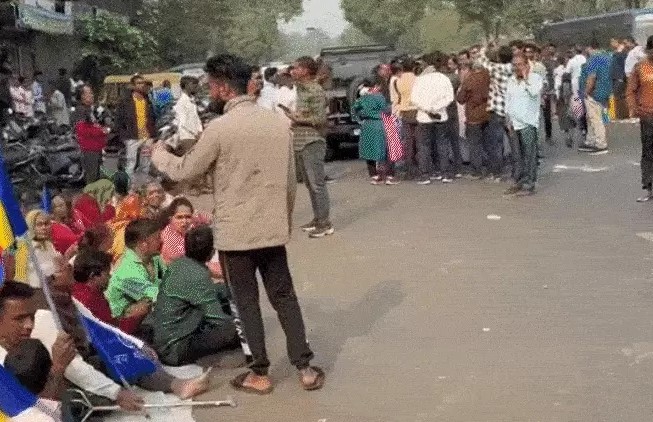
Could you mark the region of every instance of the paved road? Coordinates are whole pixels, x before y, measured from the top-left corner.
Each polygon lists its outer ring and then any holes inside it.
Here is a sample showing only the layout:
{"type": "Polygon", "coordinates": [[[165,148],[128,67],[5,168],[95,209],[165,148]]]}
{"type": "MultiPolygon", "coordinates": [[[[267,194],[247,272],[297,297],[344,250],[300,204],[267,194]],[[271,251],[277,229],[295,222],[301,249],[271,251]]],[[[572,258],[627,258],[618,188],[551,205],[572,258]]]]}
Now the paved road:
{"type": "MultiPolygon", "coordinates": [[[[269,397],[252,397],[237,393],[238,409],[204,410],[196,412],[197,421],[336,422],[485,421],[653,421],[652,377],[653,365],[653,259],[651,252],[653,205],[634,203],[639,191],[637,127],[621,124],[610,129],[612,153],[592,158],[564,148],[547,149],[539,193],[531,198],[503,199],[504,184],[464,181],[449,185],[378,187],[367,184],[361,163],[343,162],[331,164],[331,171],[342,176],[331,188],[336,236],[322,240],[310,240],[297,232],[289,248],[292,268],[316,358],[315,363],[325,367],[329,382],[322,392],[303,393],[287,360],[283,335],[270,306],[265,306],[267,334],[276,391],[269,397]],[[501,220],[488,220],[490,214],[501,216],[501,220]]],[[[220,398],[232,393],[227,381],[240,370],[220,369],[215,372],[214,389],[206,398],[220,398]]],[[[296,216],[297,225],[309,220],[308,196],[300,188],[296,216]]]]}

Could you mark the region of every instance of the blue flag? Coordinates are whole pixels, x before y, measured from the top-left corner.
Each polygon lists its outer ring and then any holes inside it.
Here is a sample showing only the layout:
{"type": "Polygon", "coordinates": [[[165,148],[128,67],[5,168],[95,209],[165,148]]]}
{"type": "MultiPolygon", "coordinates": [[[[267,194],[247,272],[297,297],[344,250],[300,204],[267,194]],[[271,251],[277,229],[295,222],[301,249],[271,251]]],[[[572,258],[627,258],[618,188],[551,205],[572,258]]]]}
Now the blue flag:
{"type": "Polygon", "coordinates": [[[23,387],[14,376],[0,364],[0,421],[23,422],[55,422],[56,406],[51,406],[44,403],[36,396],[23,387]]]}
{"type": "Polygon", "coordinates": [[[4,284],[5,280],[5,276],[4,265],[2,258],[0,258],[0,290],[4,284]]]}
{"type": "Polygon", "coordinates": [[[106,366],[110,376],[117,381],[131,383],[146,375],[156,372],[157,364],[142,352],[144,343],[140,340],[123,332],[117,328],[103,322],[98,319],[86,308],[79,302],[75,300],[74,302],[91,344],[95,347],[106,366]]]}
{"type": "Polygon", "coordinates": [[[0,155],[0,253],[14,243],[16,237],[24,235],[28,230],[27,225],[23,216],[18,202],[14,194],[13,188],[2,157],[0,155]]]}
{"type": "Polygon", "coordinates": [[[47,213],[50,214],[52,213],[52,196],[50,190],[47,186],[48,185],[44,185],[43,188],[41,198],[41,209],[47,213]]]}

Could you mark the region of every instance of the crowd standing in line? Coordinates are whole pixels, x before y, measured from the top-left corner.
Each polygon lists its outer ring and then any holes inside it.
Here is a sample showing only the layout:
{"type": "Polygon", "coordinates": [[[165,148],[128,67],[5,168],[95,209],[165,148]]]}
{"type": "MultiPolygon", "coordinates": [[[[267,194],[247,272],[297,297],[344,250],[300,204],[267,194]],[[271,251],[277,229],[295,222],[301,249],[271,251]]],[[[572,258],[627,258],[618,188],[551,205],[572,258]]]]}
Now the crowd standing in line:
{"type": "MultiPolygon", "coordinates": [[[[250,369],[230,381],[234,388],[259,395],[273,392],[259,300],[257,271],[285,333],[290,363],[297,368],[300,387],[308,391],[323,388],[325,371],[311,364],[313,357],[289,268],[285,245],[290,241],[296,187],[295,159],[309,193],[314,219],[300,228],[316,239],[333,234],[325,168],[327,105],[323,84],[328,84],[328,68],[308,56],[299,58],[286,70],[268,68],[261,75],[237,56],[221,55],[209,59],[206,68],[211,99],[224,103],[224,114],[203,128],[194,101],[199,81],[187,76],[181,80],[182,96],[174,106],[179,133],[175,139],[152,144],[156,114],[170,105],[167,85],[150,101],[146,81],[137,74],[131,79],[132,90],[122,101],[117,112],[117,131],[126,148],[126,159],[110,177],[100,169],[108,131],[97,118],[93,88],[70,80],[63,70],[48,100],[36,73],[33,82],[14,77],[11,88],[15,111],[26,116],[44,112],[49,104],[64,125],[61,102],[72,101],[62,90],[76,88],[78,107],[71,121],[83,153],[88,185],[82,193],[60,192],[52,200],[52,214],[24,203],[29,234],[1,253],[7,280],[0,291],[0,359],[26,387],[42,397],[61,399],[65,379],[128,410],[142,409],[143,399],[118,383],[98,362],[75,315],[72,297],[86,306],[98,319],[145,340],[143,352],[170,366],[191,363],[204,356],[240,347],[250,369]],[[214,219],[196,213],[190,201],[182,196],[172,198],[158,181],[141,181],[135,174],[148,175],[155,169],[172,181],[195,181],[208,175],[213,185],[214,219]],[[57,334],[53,314],[43,302],[43,282],[51,286],[65,333],[57,334]],[[24,373],[14,362],[29,349],[33,370],[24,373]],[[41,279],[29,257],[30,244],[46,277],[41,279]]],[[[436,51],[418,58],[400,57],[378,66],[361,86],[351,112],[361,123],[360,159],[365,159],[372,185],[397,185],[400,178],[424,186],[437,181],[448,184],[461,177],[492,181],[513,180],[505,195],[527,196],[536,193],[540,125],[546,142],[556,143],[551,124],[555,111],[566,145],[597,156],[609,152],[605,129],[608,102],[613,99],[619,117],[639,117],[642,131],[642,203],[653,198],[653,40],[651,36],[643,48],[630,39],[612,40],[612,55],[595,44],[561,52],[554,47],[516,41],[505,46],[477,45],[452,56],[436,51]],[[401,125],[402,160],[392,160],[388,120],[401,125]],[[460,147],[463,136],[470,145],[470,167],[464,167],[460,147]],[[510,177],[503,174],[506,139],[511,153],[510,177]]],[[[138,381],[138,386],[188,399],[208,389],[207,375],[186,382],[167,375],[158,362],[157,372],[138,381]]]]}

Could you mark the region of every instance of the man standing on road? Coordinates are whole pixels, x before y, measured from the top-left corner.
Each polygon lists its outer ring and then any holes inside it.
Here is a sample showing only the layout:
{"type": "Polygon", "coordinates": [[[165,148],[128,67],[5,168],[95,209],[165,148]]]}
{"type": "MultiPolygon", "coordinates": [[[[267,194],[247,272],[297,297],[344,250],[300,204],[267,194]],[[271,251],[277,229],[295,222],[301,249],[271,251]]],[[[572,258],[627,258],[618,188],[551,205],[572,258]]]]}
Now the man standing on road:
{"type": "Polygon", "coordinates": [[[626,76],[629,77],[633,70],[636,64],[644,59],[647,55],[643,47],[637,44],[633,37],[627,37],[624,41],[628,53],[625,61],[624,68],[626,76]]]}
{"type": "Polygon", "coordinates": [[[530,61],[519,53],[513,59],[514,75],[509,79],[506,94],[506,103],[507,125],[510,130],[515,132],[520,145],[523,172],[520,179],[506,191],[506,195],[532,195],[535,191],[535,184],[537,180],[537,169],[538,131],[540,116],[541,95],[543,87],[543,77],[531,70],[530,61]]]}
{"type": "Polygon", "coordinates": [[[427,185],[438,179],[444,183],[453,183],[453,176],[449,161],[449,142],[447,138],[448,129],[445,123],[448,119],[447,108],[454,100],[454,92],[452,84],[449,78],[438,70],[446,67],[449,58],[441,52],[437,51],[427,55],[423,58],[427,66],[417,78],[414,84],[411,95],[411,103],[417,107],[417,155],[420,177],[417,185],[427,185]],[[434,157],[437,150],[438,164],[434,163],[434,157]]]}
{"type": "Polygon", "coordinates": [[[612,82],[615,107],[615,115],[618,120],[626,118],[628,115],[626,104],[626,87],[627,83],[625,69],[625,62],[628,52],[621,40],[613,38],[611,41],[611,47],[613,51],[610,70],[612,82]]]}
{"type": "Polygon", "coordinates": [[[145,141],[152,138],[155,132],[153,110],[148,94],[148,88],[146,80],[138,74],[131,78],[132,91],[118,104],[116,115],[116,123],[119,139],[124,143],[126,150],[126,172],[132,179],[137,165],[143,174],[149,174],[149,158],[150,153],[144,145],[145,141]]]}
{"type": "Polygon", "coordinates": [[[627,94],[627,100],[631,118],[639,117],[640,119],[642,150],[640,167],[642,178],[642,188],[646,191],[645,195],[637,199],[638,202],[647,202],[653,198],[653,36],[649,36],[646,46],[647,59],[636,64],[628,79],[627,94]]]}
{"type": "Polygon", "coordinates": [[[411,96],[413,87],[416,79],[415,70],[417,65],[412,58],[407,57],[401,60],[400,65],[402,69],[401,75],[395,80],[391,89],[393,100],[393,111],[399,115],[402,123],[403,134],[404,158],[406,166],[407,178],[412,179],[417,175],[416,140],[416,134],[418,123],[416,118],[417,114],[417,110],[411,103],[411,96]]]}
{"type": "Polygon", "coordinates": [[[298,166],[310,195],[314,216],[311,222],[302,226],[302,230],[309,233],[310,238],[319,238],[333,234],[335,230],[330,220],[330,203],[326,183],[325,163],[326,147],[326,142],[323,132],[327,123],[327,111],[325,91],[315,79],[319,68],[317,62],[310,57],[301,57],[294,62],[292,69],[292,76],[296,83],[297,96],[296,105],[296,111],[285,111],[291,122],[295,152],[298,162],[298,166]]]}
{"type": "Polygon", "coordinates": [[[589,57],[585,70],[587,77],[585,81],[583,89],[586,111],[588,127],[588,138],[585,144],[580,146],[578,151],[588,152],[592,155],[601,155],[609,152],[607,141],[605,124],[606,108],[612,92],[612,82],[610,73],[611,61],[610,55],[603,51],[599,50],[599,46],[597,41],[593,40],[587,50],[589,57]]]}
{"type": "Polygon", "coordinates": [[[260,273],[270,301],[276,311],[287,339],[288,353],[292,364],[298,369],[301,385],[306,390],[316,390],[324,385],[324,372],[319,368],[310,366],[313,355],[307,342],[302,315],[292,281],[285,246],[290,241],[291,223],[296,187],[294,169],[292,140],[287,121],[277,113],[257,106],[251,96],[246,95],[252,69],[239,58],[231,55],[219,55],[208,60],[206,70],[212,99],[226,101],[225,114],[208,125],[196,145],[184,157],[177,157],[158,145],[153,152],[153,162],[158,169],[177,181],[192,179],[212,168],[215,187],[214,200],[215,242],[220,254],[225,277],[232,291],[253,356],[250,372],[244,373],[232,380],[232,386],[245,391],[260,394],[270,393],[273,388],[268,373],[270,363],[267,356],[256,272],[260,273]]]}

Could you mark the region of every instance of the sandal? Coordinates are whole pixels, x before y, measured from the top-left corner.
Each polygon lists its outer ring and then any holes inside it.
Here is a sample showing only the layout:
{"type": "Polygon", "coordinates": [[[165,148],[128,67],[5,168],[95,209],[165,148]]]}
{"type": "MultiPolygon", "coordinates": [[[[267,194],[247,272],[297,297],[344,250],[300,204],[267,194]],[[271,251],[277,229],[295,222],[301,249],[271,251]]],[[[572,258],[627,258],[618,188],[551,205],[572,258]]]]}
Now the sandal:
{"type": "Polygon", "coordinates": [[[637,201],[637,202],[642,203],[647,202],[653,199],[653,196],[649,194],[638,198],[637,201]]]}
{"type": "Polygon", "coordinates": [[[300,382],[302,386],[305,391],[313,391],[321,389],[324,385],[325,381],[325,373],[321,368],[312,366],[305,369],[309,369],[316,373],[315,380],[310,384],[305,384],[302,379],[303,377],[302,371],[299,372],[300,378],[300,382]]]}
{"type": "Polygon", "coordinates": [[[243,392],[260,395],[266,395],[270,394],[273,390],[273,385],[263,390],[260,390],[250,386],[245,386],[244,383],[248,376],[253,373],[250,371],[240,374],[230,381],[230,385],[235,389],[243,392]]]}

